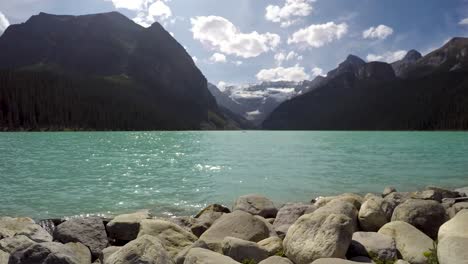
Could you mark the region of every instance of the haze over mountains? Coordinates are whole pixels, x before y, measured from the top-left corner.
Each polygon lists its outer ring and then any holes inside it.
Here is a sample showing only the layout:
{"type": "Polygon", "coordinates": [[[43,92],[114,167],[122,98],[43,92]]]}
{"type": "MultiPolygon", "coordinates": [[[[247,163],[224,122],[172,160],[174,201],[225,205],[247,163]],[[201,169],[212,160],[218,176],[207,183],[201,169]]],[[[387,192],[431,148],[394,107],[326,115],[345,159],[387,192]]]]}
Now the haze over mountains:
{"type": "Polygon", "coordinates": [[[0,130],[163,130],[260,128],[284,130],[291,129],[338,130],[409,130],[468,129],[468,86],[467,82],[468,38],[455,38],[439,49],[423,57],[419,52],[412,50],[401,60],[391,64],[380,62],[366,62],[359,57],[351,55],[325,77],[319,76],[312,81],[292,82],[267,82],[251,85],[225,87],[221,90],[208,82],[185,49],[157,22],[147,29],[116,12],[83,16],[61,16],[42,13],[29,19],[26,23],[10,26],[0,38],[0,130]]]}

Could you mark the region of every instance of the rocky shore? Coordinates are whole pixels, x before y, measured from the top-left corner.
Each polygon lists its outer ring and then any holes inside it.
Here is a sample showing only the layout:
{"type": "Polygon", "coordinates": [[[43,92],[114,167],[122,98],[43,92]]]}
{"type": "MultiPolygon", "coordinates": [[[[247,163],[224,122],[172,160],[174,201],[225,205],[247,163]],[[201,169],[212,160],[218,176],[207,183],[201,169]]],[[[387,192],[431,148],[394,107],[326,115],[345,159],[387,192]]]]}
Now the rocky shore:
{"type": "Polygon", "coordinates": [[[29,218],[0,217],[0,264],[232,264],[345,264],[349,263],[404,264],[468,264],[468,188],[453,190],[431,187],[415,192],[400,192],[388,186],[382,194],[369,194],[362,196],[355,194],[346,194],[330,197],[319,197],[307,203],[294,203],[277,206],[267,198],[259,195],[250,195],[239,197],[231,209],[215,204],[207,207],[194,216],[165,219],[152,217],[147,210],[108,219],[94,217],[63,220],[45,220],[36,222],[29,218]]]}

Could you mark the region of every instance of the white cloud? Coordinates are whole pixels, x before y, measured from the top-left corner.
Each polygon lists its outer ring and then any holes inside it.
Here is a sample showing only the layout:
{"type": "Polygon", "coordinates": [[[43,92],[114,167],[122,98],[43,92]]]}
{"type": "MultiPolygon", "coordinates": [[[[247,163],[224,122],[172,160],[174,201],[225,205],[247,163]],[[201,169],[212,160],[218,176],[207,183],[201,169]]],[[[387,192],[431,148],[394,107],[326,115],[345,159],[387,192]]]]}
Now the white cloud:
{"type": "Polygon", "coordinates": [[[397,50],[399,51],[391,52],[386,52],[382,54],[368,54],[366,58],[368,62],[373,61],[381,61],[389,63],[392,63],[399,60],[403,59],[407,53],[407,51],[403,50],[397,50]]]}
{"type": "Polygon", "coordinates": [[[9,25],[10,25],[8,20],[5,15],[1,12],[0,13],[0,35],[4,32],[9,25]]]}
{"type": "Polygon", "coordinates": [[[336,24],[333,22],[327,22],[329,23],[312,25],[306,28],[301,29],[294,33],[291,38],[287,39],[289,44],[294,43],[306,43],[312,47],[317,48],[321,47],[336,40],[341,39],[348,31],[348,26],[346,23],[336,24]]]}
{"type": "Polygon", "coordinates": [[[310,15],[313,9],[312,3],[317,0],[286,0],[284,6],[272,5],[266,6],[266,13],[265,18],[270,21],[277,23],[281,23],[281,27],[287,27],[294,24],[298,21],[298,17],[304,17],[310,15]]]}
{"type": "Polygon", "coordinates": [[[192,59],[194,62],[195,63],[199,62],[198,61],[198,58],[195,56],[193,56],[192,59]]]}
{"type": "Polygon", "coordinates": [[[363,32],[363,38],[368,39],[385,39],[391,35],[392,35],[394,31],[391,27],[384,25],[380,25],[376,27],[371,27],[363,32]]]}
{"type": "Polygon", "coordinates": [[[169,6],[164,3],[166,2],[159,0],[150,5],[148,11],[149,16],[151,16],[157,19],[164,20],[168,19],[172,16],[172,12],[169,6]]]}
{"type": "Polygon", "coordinates": [[[138,12],[137,15],[133,20],[136,23],[140,24],[141,26],[148,27],[157,21],[163,22],[164,23],[168,22],[175,23],[176,19],[172,19],[173,14],[171,9],[166,3],[171,1],[169,0],[105,0],[112,2],[115,8],[120,9],[126,9],[138,12]]]}
{"type": "Polygon", "coordinates": [[[468,25],[468,18],[465,18],[463,19],[458,23],[461,25],[468,25]]]}
{"type": "Polygon", "coordinates": [[[217,88],[221,91],[223,92],[227,89],[225,88],[229,85],[227,83],[223,81],[219,81],[217,85],[217,88]]]}
{"type": "Polygon", "coordinates": [[[227,60],[225,55],[220,53],[215,53],[210,57],[210,61],[216,63],[223,63],[227,62],[227,60]]]}
{"type": "Polygon", "coordinates": [[[281,66],[284,61],[288,61],[295,60],[299,61],[303,59],[303,56],[302,56],[297,53],[293,51],[291,51],[288,53],[280,52],[276,54],[275,54],[274,58],[278,66],[281,66]]]}
{"type": "Polygon", "coordinates": [[[275,49],[280,44],[280,35],[269,33],[260,34],[256,31],[249,33],[243,33],[233,24],[228,20],[222,17],[216,16],[200,16],[191,19],[193,38],[199,41],[210,48],[229,55],[234,55],[245,58],[257,57],[261,54],[275,49]]]}
{"type": "Polygon", "coordinates": [[[105,0],[107,1],[111,1],[113,4],[115,8],[122,9],[126,9],[135,11],[139,11],[143,9],[144,9],[145,3],[147,1],[143,0],[105,0]]]}
{"type": "Polygon", "coordinates": [[[312,70],[312,76],[314,77],[321,76],[325,76],[324,71],[323,69],[318,67],[314,67],[312,70]]]}
{"type": "Polygon", "coordinates": [[[238,61],[240,60],[232,62],[237,66],[239,66],[243,64],[243,61],[238,61]]]}
{"type": "Polygon", "coordinates": [[[305,71],[303,67],[297,66],[287,68],[281,67],[274,68],[270,69],[262,69],[255,77],[260,81],[268,81],[272,82],[279,81],[294,81],[296,82],[306,80],[310,77],[305,71]]]}

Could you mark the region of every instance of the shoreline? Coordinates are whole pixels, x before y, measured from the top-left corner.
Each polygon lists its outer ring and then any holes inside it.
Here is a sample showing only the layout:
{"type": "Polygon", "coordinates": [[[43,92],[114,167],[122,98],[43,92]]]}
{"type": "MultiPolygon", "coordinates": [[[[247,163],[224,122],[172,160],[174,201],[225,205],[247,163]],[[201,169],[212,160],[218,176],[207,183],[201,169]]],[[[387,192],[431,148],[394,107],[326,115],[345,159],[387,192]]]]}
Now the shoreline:
{"type": "Polygon", "coordinates": [[[435,187],[429,187],[415,192],[398,192],[394,187],[386,187],[381,194],[369,193],[364,195],[345,193],[333,196],[318,197],[306,202],[299,202],[276,205],[266,197],[259,195],[248,195],[239,197],[230,208],[216,204],[209,205],[194,216],[158,217],[145,210],[107,217],[95,216],[49,219],[35,221],[29,218],[11,218],[0,215],[0,263],[28,263],[28,255],[48,252],[46,256],[68,256],[65,264],[90,264],[139,263],[148,256],[136,254],[134,261],[122,262],[130,251],[139,251],[140,247],[153,248],[154,257],[163,256],[163,260],[149,263],[189,264],[218,263],[306,264],[315,263],[332,264],[359,263],[365,261],[369,263],[428,263],[434,257],[441,263],[462,263],[453,260],[466,257],[466,253],[457,251],[458,256],[454,256],[453,243],[464,243],[460,247],[468,246],[468,209],[468,186],[454,190],[435,187]],[[454,225],[459,229],[460,222],[467,230],[459,230],[463,239],[454,241],[447,229],[454,225]],[[1,262],[7,259],[13,262],[1,262]],[[451,246],[446,249],[447,242],[451,246]]]}

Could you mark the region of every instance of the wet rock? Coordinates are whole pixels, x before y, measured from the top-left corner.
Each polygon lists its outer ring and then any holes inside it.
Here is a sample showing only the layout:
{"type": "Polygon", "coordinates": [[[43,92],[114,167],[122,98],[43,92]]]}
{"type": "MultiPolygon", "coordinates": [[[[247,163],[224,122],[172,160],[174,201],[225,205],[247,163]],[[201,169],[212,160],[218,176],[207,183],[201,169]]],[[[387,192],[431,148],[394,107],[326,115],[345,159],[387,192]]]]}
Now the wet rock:
{"type": "Polygon", "coordinates": [[[395,240],[396,246],[401,255],[402,255],[403,259],[413,264],[427,264],[427,260],[423,254],[433,247],[433,240],[415,227],[405,222],[399,221],[395,221],[387,224],[380,229],[378,233],[392,237],[395,240]]]}
{"type": "Polygon", "coordinates": [[[231,258],[215,252],[206,249],[198,248],[193,248],[187,253],[184,264],[238,264],[240,263],[236,261],[231,258]]]}
{"type": "Polygon", "coordinates": [[[271,255],[275,255],[278,253],[283,251],[283,241],[281,238],[277,237],[270,237],[268,238],[258,242],[257,244],[268,252],[271,257],[271,255]]]}
{"type": "Polygon", "coordinates": [[[117,216],[108,223],[106,227],[108,232],[109,237],[117,240],[128,241],[134,240],[137,236],[139,232],[140,226],[140,222],[145,219],[149,218],[149,211],[142,211],[135,213],[129,214],[125,214],[117,216]]]}
{"type": "Polygon", "coordinates": [[[153,236],[159,239],[159,240],[165,248],[171,257],[174,257],[181,251],[185,248],[190,246],[198,239],[191,233],[190,233],[179,226],[173,223],[167,221],[154,219],[145,219],[140,222],[140,231],[137,237],[141,237],[147,235],[153,236]]]}
{"type": "Polygon", "coordinates": [[[90,218],[81,218],[71,219],[57,226],[54,233],[54,239],[62,243],[79,242],[83,244],[89,248],[91,252],[94,259],[98,258],[102,250],[108,246],[108,240],[106,232],[105,227],[101,218],[95,217],[90,218]]]}
{"type": "Polygon", "coordinates": [[[142,263],[147,264],[172,264],[174,263],[172,259],[164,247],[161,243],[158,238],[148,235],[143,235],[132,241],[127,244],[116,252],[109,256],[107,264],[138,264],[142,263]]]}
{"type": "Polygon", "coordinates": [[[269,257],[269,252],[265,249],[264,249],[257,245],[257,243],[231,237],[227,237],[223,240],[223,244],[222,248],[223,254],[239,262],[243,262],[247,260],[255,261],[257,263],[269,257]]]}
{"type": "Polygon", "coordinates": [[[270,231],[265,222],[254,216],[243,211],[238,210],[229,214],[225,214],[216,221],[199,239],[207,244],[211,250],[221,252],[221,244],[225,237],[234,237],[245,240],[254,242],[258,242],[270,236],[270,231]]]}
{"type": "Polygon", "coordinates": [[[383,261],[389,261],[397,259],[397,251],[395,242],[393,238],[389,236],[378,233],[372,232],[357,232],[353,234],[352,241],[347,254],[349,257],[353,257],[362,256],[376,258],[383,261]]]}
{"type": "Polygon", "coordinates": [[[286,256],[296,264],[308,264],[318,259],[330,257],[344,258],[347,250],[351,242],[354,229],[352,220],[347,216],[343,214],[338,214],[323,212],[316,212],[301,216],[289,229],[284,241],[283,245],[286,256]]]}
{"type": "Polygon", "coordinates": [[[461,264],[468,263],[468,210],[462,210],[452,219],[441,226],[438,235],[438,244],[437,251],[438,259],[440,264],[461,264]]]}
{"type": "Polygon", "coordinates": [[[279,209],[278,213],[273,223],[273,226],[278,234],[285,235],[290,226],[301,216],[307,213],[312,213],[316,208],[315,206],[310,204],[295,203],[291,203],[285,205],[279,209]]]}
{"type": "Polygon", "coordinates": [[[446,212],[442,205],[436,201],[426,200],[420,200],[410,199],[396,207],[393,213],[392,217],[392,221],[401,221],[406,222],[417,228],[433,239],[437,238],[438,229],[446,220],[446,212]]]}
{"type": "Polygon", "coordinates": [[[259,195],[245,195],[247,196],[242,196],[237,199],[234,205],[233,210],[239,210],[247,212],[253,215],[257,215],[261,216],[265,218],[275,218],[278,211],[273,202],[267,198],[263,196],[259,195]]]}

